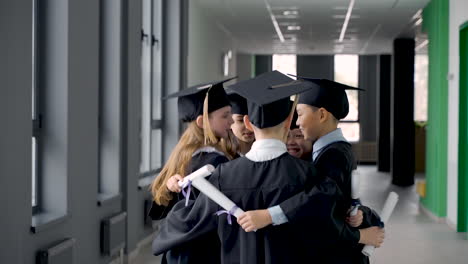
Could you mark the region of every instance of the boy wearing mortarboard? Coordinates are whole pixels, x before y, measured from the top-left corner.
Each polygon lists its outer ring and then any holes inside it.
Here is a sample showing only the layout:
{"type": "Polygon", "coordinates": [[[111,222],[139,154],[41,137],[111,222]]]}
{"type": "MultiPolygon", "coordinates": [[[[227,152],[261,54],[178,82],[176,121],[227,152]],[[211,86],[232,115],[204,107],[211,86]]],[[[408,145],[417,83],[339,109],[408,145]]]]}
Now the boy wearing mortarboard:
{"type": "MultiPolygon", "coordinates": [[[[316,79],[299,77],[302,81],[315,84],[312,88],[300,95],[297,107],[298,118],[297,122],[306,140],[312,140],[313,144],[312,160],[320,176],[329,177],[335,181],[342,192],[343,203],[338,218],[346,220],[348,209],[351,205],[351,172],[357,168],[351,146],[343,136],[341,129],[337,127],[339,120],[347,116],[349,109],[349,105],[345,90],[362,90],[325,79],[316,79]]],[[[358,215],[348,220],[353,227],[360,228],[360,233],[344,232],[338,244],[324,250],[327,256],[327,263],[368,263],[369,259],[360,253],[364,243],[379,246],[383,242],[384,230],[373,226],[380,225],[380,220],[377,214],[366,207],[360,207],[358,215]]],[[[308,192],[303,192],[276,206],[271,207],[267,210],[259,210],[245,213],[238,221],[246,231],[250,231],[261,228],[270,224],[277,225],[288,222],[294,222],[303,217],[313,214],[314,203],[308,196],[308,192]]]]}

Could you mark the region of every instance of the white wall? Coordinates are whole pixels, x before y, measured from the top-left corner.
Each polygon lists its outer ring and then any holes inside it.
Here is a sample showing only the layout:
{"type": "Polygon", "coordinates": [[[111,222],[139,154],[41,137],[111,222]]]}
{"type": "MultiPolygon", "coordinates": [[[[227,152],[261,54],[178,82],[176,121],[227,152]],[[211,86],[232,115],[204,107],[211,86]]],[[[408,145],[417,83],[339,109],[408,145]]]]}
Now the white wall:
{"type": "Polygon", "coordinates": [[[448,151],[448,170],[447,193],[448,197],[447,202],[447,221],[455,225],[457,224],[457,212],[458,176],[458,143],[459,91],[459,27],[468,20],[468,13],[465,11],[468,10],[468,1],[464,0],[450,0],[449,15],[449,75],[453,77],[449,81],[449,89],[448,93],[449,99],[449,108],[448,151]]]}
{"type": "Polygon", "coordinates": [[[229,77],[236,75],[236,59],[235,40],[227,29],[222,25],[210,18],[209,14],[198,5],[198,1],[193,0],[189,2],[189,25],[188,32],[189,36],[188,51],[188,86],[211,81],[224,79],[228,77],[223,76],[223,54],[229,50],[232,50],[232,58],[229,65],[229,77]]]}

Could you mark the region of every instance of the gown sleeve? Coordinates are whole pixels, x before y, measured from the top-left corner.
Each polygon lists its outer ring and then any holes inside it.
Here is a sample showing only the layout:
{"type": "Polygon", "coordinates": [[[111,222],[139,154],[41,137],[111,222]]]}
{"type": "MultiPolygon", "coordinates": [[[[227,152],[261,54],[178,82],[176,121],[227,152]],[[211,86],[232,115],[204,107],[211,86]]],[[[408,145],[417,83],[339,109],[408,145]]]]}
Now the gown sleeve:
{"type": "MultiPolygon", "coordinates": [[[[187,207],[184,200],[177,202],[167,216],[162,222],[159,231],[154,240],[152,246],[153,255],[159,255],[173,248],[184,245],[191,242],[212,231],[216,230],[218,218],[214,214],[220,207],[205,195],[201,193],[196,200],[189,200],[187,207]]],[[[216,182],[218,181],[217,170],[216,170],[210,178],[210,182],[216,186],[216,182]]]]}
{"type": "MultiPolygon", "coordinates": [[[[345,210],[343,199],[343,194],[333,179],[326,178],[312,187],[308,187],[303,191],[280,203],[280,206],[291,224],[297,221],[302,222],[304,218],[313,220],[314,225],[319,226],[324,233],[328,234],[326,239],[330,241],[341,241],[352,245],[356,245],[360,238],[359,230],[352,228],[346,224],[343,212],[345,210]]],[[[311,177],[315,177],[313,174],[311,177]]]]}

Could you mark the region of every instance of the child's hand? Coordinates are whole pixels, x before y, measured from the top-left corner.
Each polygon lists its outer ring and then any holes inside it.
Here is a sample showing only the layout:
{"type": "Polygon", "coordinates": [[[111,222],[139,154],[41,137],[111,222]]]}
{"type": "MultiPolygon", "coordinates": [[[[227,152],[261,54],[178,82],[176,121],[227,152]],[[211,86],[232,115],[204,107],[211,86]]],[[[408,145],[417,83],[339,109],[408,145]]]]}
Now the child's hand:
{"type": "Polygon", "coordinates": [[[351,226],[353,227],[357,227],[361,225],[363,221],[363,213],[362,211],[358,209],[357,212],[358,213],[354,216],[349,216],[346,218],[346,222],[351,226]]]}
{"type": "Polygon", "coordinates": [[[251,232],[269,225],[273,222],[270,215],[267,209],[263,209],[265,210],[258,210],[248,211],[241,215],[237,220],[238,224],[247,232],[251,232]]]}
{"type": "Polygon", "coordinates": [[[177,193],[181,192],[181,188],[178,184],[178,180],[179,181],[183,180],[183,177],[181,175],[178,174],[171,176],[166,183],[166,188],[172,192],[176,192],[177,193]]]}
{"type": "Polygon", "coordinates": [[[385,230],[382,228],[374,226],[369,228],[362,229],[358,230],[360,231],[360,238],[359,242],[360,244],[371,245],[377,248],[380,247],[384,240],[385,234],[385,230]]]}

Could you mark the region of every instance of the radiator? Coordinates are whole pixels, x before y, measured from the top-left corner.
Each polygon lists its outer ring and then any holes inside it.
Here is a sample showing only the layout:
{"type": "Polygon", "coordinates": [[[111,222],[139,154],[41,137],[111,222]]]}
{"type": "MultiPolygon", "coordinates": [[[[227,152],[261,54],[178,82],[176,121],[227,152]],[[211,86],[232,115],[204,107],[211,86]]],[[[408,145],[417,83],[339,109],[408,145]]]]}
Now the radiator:
{"type": "Polygon", "coordinates": [[[372,163],[377,162],[377,146],[376,142],[364,141],[365,142],[361,142],[353,143],[353,151],[355,155],[357,162],[370,162],[372,163]]]}
{"type": "Polygon", "coordinates": [[[37,264],[61,264],[65,263],[69,264],[73,264],[73,248],[76,240],[73,238],[68,238],[52,245],[51,247],[44,249],[40,250],[37,254],[36,261],[37,264]]]}
{"type": "Polygon", "coordinates": [[[105,255],[109,256],[113,256],[125,247],[125,238],[126,222],[127,212],[122,212],[108,218],[102,220],[101,225],[101,252],[105,255]]]}

